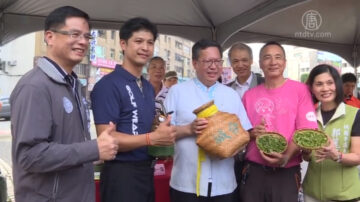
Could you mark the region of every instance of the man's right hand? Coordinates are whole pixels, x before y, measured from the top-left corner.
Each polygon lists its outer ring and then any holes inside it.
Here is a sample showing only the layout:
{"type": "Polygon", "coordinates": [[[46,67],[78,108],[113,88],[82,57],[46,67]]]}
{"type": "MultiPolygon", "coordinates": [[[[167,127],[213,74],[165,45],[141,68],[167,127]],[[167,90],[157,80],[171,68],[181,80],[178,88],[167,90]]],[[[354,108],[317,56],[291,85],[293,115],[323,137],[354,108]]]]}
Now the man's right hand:
{"type": "Polygon", "coordinates": [[[265,121],[266,120],[262,119],[260,124],[256,125],[250,132],[250,135],[251,139],[256,139],[256,137],[265,133],[266,132],[265,121]]]}
{"type": "Polygon", "coordinates": [[[118,145],[116,140],[112,135],[111,137],[111,133],[115,131],[115,125],[111,122],[110,122],[108,127],[98,136],[97,141],[99,152],[99,159],[102,160],[111,160],[115,159],[118,149],[118,145]]]}
{"type": "Polygon", "coordinates": [[[159,125],[155,131],[151,133],[150,134],[150,139],[151,145],[160,146],[167,146],[175,144],[176,130],[175,126],[171,126],[170,122],[171,120],[171,115],[168,115],[165,121],[159,124],[159,125]]]}
{"type": "Polygon", "coordinates": [[[191,123],[190,127],[191,133],[196,135],[200,135],[203,130],[208,126],[208,120],[204,118],[197,118],[191,123]]]}

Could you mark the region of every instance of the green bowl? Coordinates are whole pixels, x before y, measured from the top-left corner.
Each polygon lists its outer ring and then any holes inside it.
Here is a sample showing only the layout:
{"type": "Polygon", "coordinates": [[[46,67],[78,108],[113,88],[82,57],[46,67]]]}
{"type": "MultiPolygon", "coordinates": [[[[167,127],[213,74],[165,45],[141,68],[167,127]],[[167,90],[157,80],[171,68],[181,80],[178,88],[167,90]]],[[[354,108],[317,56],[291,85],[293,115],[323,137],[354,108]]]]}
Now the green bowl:
{"type": "Polygon", "coordinates": [[[294,135],[293,138],[293,142],[300,147],[306,149],[311,150],[315,150],[327,145],[328,141],[328,136],[324,133],[321,131],[310,129],[303,129],[301,130],[297,130],[294,135]]]}
{"type": "Polygon", "coordinates": [[[263,151],[265,154],[269,154],[272,152],[282,153],[286,150],[287,146],[287,142],[285,138],[281,135],[278,133],[272,132],[268,132],[265,134],[261,135],[256,138],[256,144],[259,150],[263,151]]]}
{"type": "Polygon", "coordinates": [[[148,153],[150,156],[157,157],[170,157],[174,155],[174,146],[148,146],[148,153]]]}

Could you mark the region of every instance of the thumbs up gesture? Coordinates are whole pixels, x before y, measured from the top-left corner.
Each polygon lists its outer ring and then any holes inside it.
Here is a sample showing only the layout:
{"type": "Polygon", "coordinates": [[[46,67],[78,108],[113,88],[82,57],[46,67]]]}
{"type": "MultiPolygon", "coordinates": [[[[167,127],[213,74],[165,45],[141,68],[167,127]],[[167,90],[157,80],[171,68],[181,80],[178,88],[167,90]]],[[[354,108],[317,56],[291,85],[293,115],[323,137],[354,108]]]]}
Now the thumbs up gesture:
{"type": "Polygon", "coordinates": [[[262,118],[260,124],[256,125],[250,132],[250,136],[253,140],[254,139],[258,136],[266,132],[266,122],[264,118],[262,118]]]}
{"type": "Polygon", "coordinates": [[[97,139],[97,141],[99,152],[99,159],[102,160],[111,160],[115,159],[118,149],[118,145],[116,140],[115,138],[111,136],[111,133],[115,131],[115,125],[111,122],[110,122],[108,127],[101,133],[97,139]]]}
{"type": "Polygon", "coordinates": [[[175,126],[171,126],[170,122],[171,120],[171,115],[168,115],[165,121],[160,123],[159,125],[154,132],[150,133],[150,141],[151,145],[160,146],[166,146],[173,145],[175,141],[176,131],[175,126]]]}

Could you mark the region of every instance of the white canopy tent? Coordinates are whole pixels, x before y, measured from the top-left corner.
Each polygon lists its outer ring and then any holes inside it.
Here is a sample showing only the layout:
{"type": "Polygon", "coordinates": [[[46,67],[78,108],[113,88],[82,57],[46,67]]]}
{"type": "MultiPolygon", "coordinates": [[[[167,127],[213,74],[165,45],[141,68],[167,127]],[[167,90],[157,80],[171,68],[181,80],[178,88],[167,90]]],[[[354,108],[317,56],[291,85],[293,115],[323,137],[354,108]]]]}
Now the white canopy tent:
{"type": "Polygon", "coordinates": [[[246,42],[264,42],[272,40],[285,44],[307,47],[326,51],[334,53],[342,57],[346,60],[354,67],[358,67],[360,62],[360,11],[360,1],[356,0],[312,0],[275,13],[270,16],[252,24],[244,28],[224,43],[226,47],[235,41],[240,40],[246,42]]]}
{"type": "Polygon", "coordinates": [[[223,44],[232,35],[240,30],[247,25],[265,17],[274,12],[305,1],[305,0],[229,0],[222,1],[216,0],[107,0],[32,0],[0,0],[0,44],[2,45],[22,35],[43,29],[43,22],[46,15],[58,6],[69,5],[77,7],[89,13],[94,28],[115,29],[119,29],[122,23],[130,18],[137,16],[147,17],[153,22],[157,24],[160,32],[164,34],[168,34],[180,36],[194,41],[204,38],[214,39],[223,44]]]}
{"type": "Polygon", "coordinates": [[[275,40],[281,43],[307,47],[328,51],[340,55],[356,68],[360,64],[358,47],[360,35],[359,31],[360,1],[356,0],[243,0],[227,0],[223,1],[215,0],[124,0],[16,0],[0,0],[0,45],[4,44],[24,34],[43,29],[43,22],[46,15],[55,8],[64,5],[70,5],[80,8],[89,13],[94,28],[113,29],[119,29],[122,23],[128,19],[137,16],[146,17],[158,25],[160,33],[174,35],[186,38],[193,41],[203,38],[214,39],[221,43],[227,49],[234,41],[253,42],[265,42],[271,40],[275,40]],[[304,14],[310,10],[316,11],[320,16],[312,16],[320,26],[315,30],[310,31],[305,29],[304,14]]]}

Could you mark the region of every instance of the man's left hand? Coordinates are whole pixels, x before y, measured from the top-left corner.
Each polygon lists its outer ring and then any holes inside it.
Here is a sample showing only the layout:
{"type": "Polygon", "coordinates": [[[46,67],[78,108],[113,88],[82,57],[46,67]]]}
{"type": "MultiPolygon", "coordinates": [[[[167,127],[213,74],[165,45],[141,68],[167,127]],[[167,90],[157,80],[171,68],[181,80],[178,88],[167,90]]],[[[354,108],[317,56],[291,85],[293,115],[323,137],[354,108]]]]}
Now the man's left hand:
{"type": "Polygon", "coordinates": [[[285,167],[288,162],[289,158],[287,155],[281,153],[273,152],[269,154],[266,154],[262,152],[264,151],[260,151],[260,153],[263,159],[269,163],[269,164],[280,167],[285,167]]]}

